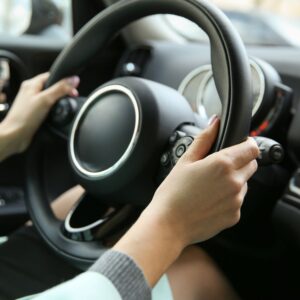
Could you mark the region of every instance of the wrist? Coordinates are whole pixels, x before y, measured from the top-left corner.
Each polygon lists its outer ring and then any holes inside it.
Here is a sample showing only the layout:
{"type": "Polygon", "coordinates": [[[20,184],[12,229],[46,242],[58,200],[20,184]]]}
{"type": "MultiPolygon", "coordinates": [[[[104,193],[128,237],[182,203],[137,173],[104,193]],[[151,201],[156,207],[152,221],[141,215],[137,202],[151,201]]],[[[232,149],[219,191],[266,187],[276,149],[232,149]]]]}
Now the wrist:
{"type": "Polygon", "coordinates": [[[143,212],[140,217],[140,222],[144,224],[142,225],[150,229],[147,229],[155,234],[159,234],[158,237],[166,241],[170,241],[172,244],[172,248],[176,251],[180,253],[187,245],[187,244],[182,233],[183,231],[180,227],[178,223],[173,221],[173,218],[169,218],[167,214],[163,212],[163,209],[152,208],[150,204],[143,212]]]}
{"type": "Polygon", "coordinates": [[[0,161],[1,161],[10,156],[19,153],[20,151],[18,135],[18,130],[9,124],[8,124],[5,120],[0,123],[0,161]]]}
{"type": "Polygon", "coordinates": [[[137,264],[141,268],[150,287],[153,287],[159,279],[161,277],[180,255],[185,246],[166,221],[156,214],[154,214],[146,209],[137,221],[119,242],[114,246],[114,250],[121,252],[131,257],[137,264]]]}

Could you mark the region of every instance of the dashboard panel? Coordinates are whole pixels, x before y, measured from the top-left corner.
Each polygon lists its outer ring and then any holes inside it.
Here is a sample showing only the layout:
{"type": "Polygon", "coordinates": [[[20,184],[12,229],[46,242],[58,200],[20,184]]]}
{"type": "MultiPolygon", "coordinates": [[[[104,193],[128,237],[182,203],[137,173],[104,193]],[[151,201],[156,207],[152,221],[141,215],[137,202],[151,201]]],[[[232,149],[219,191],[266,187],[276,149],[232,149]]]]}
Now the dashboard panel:
{"type": "MultiPolygon", "coordinates": [[[[197,68],[190,73],[184,78],[179,87],[178,90],[187,100],[191,106],[194,112],[198,114],[203,121],[206,122],[214,115],[221,116],[222,108],[222,103],[215,85],[212,69],[211,65],[205,65],[197,68]]],[[[252,119],[252,125],[253,129],[262,123],[268,123],[274,122],[274,115],[270,116],[266,122],[266,116],[272,109],[274,102],[275,88],[281,84],[280,76],[272,66],[263,61],[258,59],[250,58],[250,62],[252,81],[253,96],[252,119]]]]}
{"type": "MultiPolygon", "coordinates": [[[[199,124],[206,124],[210,117],[214,114],[220,115],[222,107],[220,99],[214,83],[210,62],[210,49],[208,45],[204,44],[189,43],[184,45],[164,42],[154,42],[147,45],[134,47],[124,55],[120,64],[117,75],[125,75],[140,76],[144,78],[156,81],[169,86],[177,90],[183,94],[197,115],[199,120],[199,124]]],[[[248,49],[249,53],[253,83],[253,105],[251,135],[253,136],[262,135],[283,140],[287,129],[288,123],[291,118],[291,112],[290,108],[292,97],[292,91],[289,80],[286,80],[286,68],[280,68],[280,63],[282,55],[282,51],[278,52],[277,60],[268,61],[264,59],[266,55],[257,55],[260,50],[248,49]]],[[[262,51],[266,51],[264,47],[262,51]]]]}
{"type": "MultiPolygon", "coordinates": [[[[215,114],[219,116],[221,115],[222,107],[222,103],[216,88],[211,65],[204,65],[194,70],[185,77],[179,86],[178,90],[188,101],[193,109],[193,111],[197,113],[203,118],[208,120],[215,114]]],[[[262,103],[265,92],[265,76],[258,63],[253,60],[250,61],[251,69],[251,74],[253,82],[252,86],[253,90],[253,100],[252,117],[256,114],[262,103]]]]}
{"type": "MultiPolygon", "coordinates": [[[[276,214],[274,222],[279,222],[285,236],[289,236],[292,228],[298,228],[299,221],[295,222],[289,219],[289,215],[280,212],[280,204],[290,205],[286,202],[285,191],[300,161],[300,124],[300,50],[296,48],[269,47],[248,47],[247,51],[252,60],[252,76],[254,82],[253,93],[254,99],[251,135],[263,135],[274,139],[282,143],[286,151],[286,159],[281,166],[261,167],[249,183],[249,191],[242,210],[243,218],[238,226],[226,233],[226,244],[230,240],[238,243],[244,251],[249,251],[249,236],[254,241],[258,242],[259,247],[272,241],[270,231],[264,226],[271,218],[274,206],[276,214]],[[241,241],[247,245],[245,249],[241,246],[241,241]],[[252,236],[254,229],[256,235],[252,236]],[[285,228],[282,224],[286,224],[285,228]]],[[[206,119],[215,113],[220,113],[220,101],[213,82],[210,63],[210,45],[193,43],[185,44],[178,44],[163,42],[153,42],[146,45],[134,47],[127,52],[121,60],[117,73],[118,76],[128,75],[137,76],[162,83],[180,91],[187,99],[196,113],[206,119]]],[[[291,208],[296,214],[295,220],[300,219],[300,209],[291,208]]],[[[300,200],[298,196],[297,201],[299,207],[300,200]]],[[[298,235],[299,230],[295,230],[298,235]]]]}
{"type": "MultiPolygon", "coordinates": [[[[143,59],[141,69],[140,76],[152,80],[154,80],[172,87],[178,89],[182,81],[187,75],[198,67],[210,64],[210,45],[193,43],[187,44],[177,44],[165,42],[152,42],[147,44],[149,56],[146,64],[143,59]]],[[[294,90],[294,108],[300,100],[300,53],[299,49],[290,47],[286,48],[278,47],[246,47],[250,57],[254,57],[265,61],[271,65],[279,74],[283,83],[294,90]]],[[[123,64],[127,58],[124,57],[121,61],[123,64]]],[[[131,52],[124,55],[129,57],[131,52]]],[[[137,46],[132,49],[141,49],[137,46]]],[[[120,72],[121,66],[119,66],[118,75],[120,72]]],[[[144,44],[142,48],[147,48],[144,44]]]]}

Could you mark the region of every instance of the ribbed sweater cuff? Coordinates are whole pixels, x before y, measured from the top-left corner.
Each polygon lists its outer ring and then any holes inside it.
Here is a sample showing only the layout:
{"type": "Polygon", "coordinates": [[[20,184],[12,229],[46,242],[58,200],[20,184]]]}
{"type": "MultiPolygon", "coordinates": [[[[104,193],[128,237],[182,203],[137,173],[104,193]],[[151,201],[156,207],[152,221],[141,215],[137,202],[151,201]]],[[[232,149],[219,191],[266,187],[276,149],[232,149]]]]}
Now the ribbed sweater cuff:
{"type": "Polygon", "coordinates": [[[110,280],[116,288],[120,294],[123,300],[151,300],[151,290],[147,283],[147,282],[142,271],[132,258],[120,252],[110,250],[100,257],[90,269],[90,271],[99,272],[110,280]]]}

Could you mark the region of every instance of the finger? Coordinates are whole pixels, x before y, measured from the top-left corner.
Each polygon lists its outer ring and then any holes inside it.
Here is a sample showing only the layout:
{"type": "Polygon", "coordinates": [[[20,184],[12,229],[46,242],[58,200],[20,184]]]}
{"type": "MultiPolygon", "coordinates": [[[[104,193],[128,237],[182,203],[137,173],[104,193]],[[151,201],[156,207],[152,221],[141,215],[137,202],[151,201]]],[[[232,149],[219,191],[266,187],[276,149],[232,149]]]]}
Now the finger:
{"type": "Polygon", "coordinates": [[[40,94],[41,98],[46,100],[48,104],[52,105],[56,103],[59,99],[66,95],[74,96],[78,96],[78,91],[75,89],[79,86],[80,80],[78,76],[74,76],[69,78],[61,80],[49,88],[45,90],[40,94]]]}
{"type": "Polygon", "coordinates": [[[248,190],[248,185],[249,184],[245,183],[236,197],[237,202],[236,203],[239,210],[239,214],[240,214],[240,210],[244,202],[246,194],[247,194],[248,190]]]}
{"type": "Polygon", "coordinates": [[[248,191],[248,185],[249,184],[245,183],[241,190],[239,194],[239,196],[241,200],[241,205],[243,204],[244,200],[245,197],[248,191]]]}
{"type": "Polygon", "coordinates": [[[45,72],[45,73],[40,74],[32,78],[32,80],[37,82],[41,82],[45,83],[48,79],[50,75],[50,73],[49,72],[45,72]]]}
{"type": "Polygon", "coordinates": [[[236,171],[237,173],[238,171],[239,175],[244,182],[247,182],[254,174],[257,171],[258,165],[256,160],[252,160],[252,161],[242,168],[236,171]]]}
{"type": "Polygon", "coordinates": [[[0,103],[5,103],[7,101],[7,97],[5,93],[0,93],[0,103]]]}
{"type": "Polygon", "coordinates": [[[226,155],[232,161],[234,169],[238,169],[242,168],[250,162],[258,157],[259,153],[259,149],[256,142],[255,142],[253,138],[249,138],[244,142],[242,143],[225,149],[220,151],[220,153],[222,153],[226,155]]]}
{"type": "Polygon", "coordinates": [[[28,81],[31,86],[34,90],[34,92],[38,92],[41,91],[44,87],[44,86],[50,75],[49,71],[36,76],[28,81]]]}
{"type": "Polygon", "coordinates": [[[187,161],[194,162],[198,160],[202,159],[207,155],[216,139],[218,133],[220,121],[218,117],[216,115],[212,121],[209,126],[208,128],[207,128],[196,137],[194,141],[191,145],[188,150],[182,158],[182,161],[187,161]]]}

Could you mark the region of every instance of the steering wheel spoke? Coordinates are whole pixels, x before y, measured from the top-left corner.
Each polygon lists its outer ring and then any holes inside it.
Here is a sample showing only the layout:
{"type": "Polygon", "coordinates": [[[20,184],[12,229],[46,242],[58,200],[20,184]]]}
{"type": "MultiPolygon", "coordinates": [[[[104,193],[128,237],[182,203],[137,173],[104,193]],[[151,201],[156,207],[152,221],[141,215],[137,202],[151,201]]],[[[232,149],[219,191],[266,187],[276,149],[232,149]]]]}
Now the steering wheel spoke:
{"type": "Polygon", "coordinates": [[[99,201],[89,194],[85,193],[73,207],[68,214],[64,222],[62,231],[65,236],[70,239],[76,241],[90,242],[91,241],[102,241],[112,233],[115,233],[124,228],[130,221],[136,218],[137,214],[131,205],[119,205],[107,204],[99,201]]]}
{"type": "Polygon", "coordinates": [[[64,97],[55,105],[50,114],[49,119],[49,124],[51,131],[59,136],[67,139],[69,137],[73,122],[76,115],[86,100],[86,97],[64,97]]]}
{"type": "Polygon", "coordinates": [[[182,126],[171,135],[168,141],[168,145],[163,153],[160,158],[160,165],[157,180],[158,178],[158,184],[162,182],[165,179],[181,157],[183,156],[193,142],[195,137],[204,129],[195,126],[189,125],[182,126]]]}

